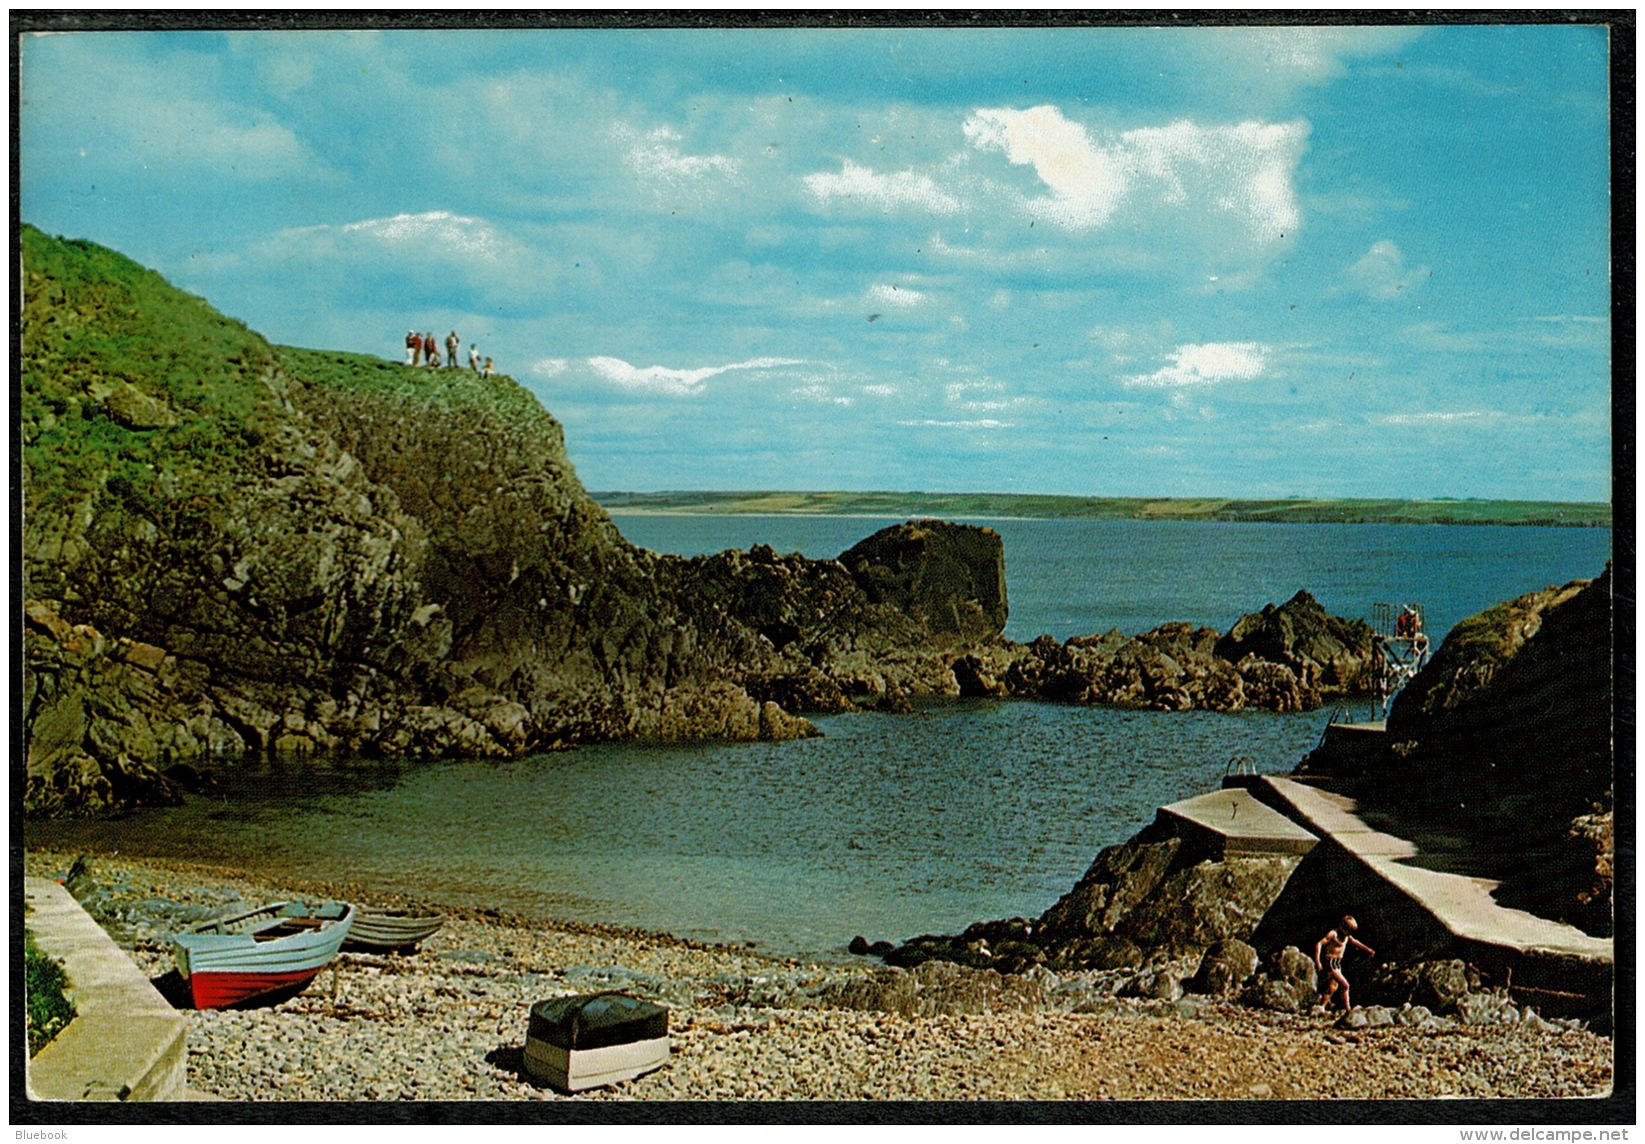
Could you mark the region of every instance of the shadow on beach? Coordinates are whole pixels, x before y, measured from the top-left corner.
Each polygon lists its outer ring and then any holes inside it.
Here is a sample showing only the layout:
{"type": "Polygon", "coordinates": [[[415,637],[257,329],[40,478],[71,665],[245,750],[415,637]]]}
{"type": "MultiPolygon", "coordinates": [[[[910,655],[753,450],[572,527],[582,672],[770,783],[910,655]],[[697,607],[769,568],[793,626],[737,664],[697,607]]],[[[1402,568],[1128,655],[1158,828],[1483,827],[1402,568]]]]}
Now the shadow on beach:
{"type": "Polygon", "coordinates": [[[501,1045],[486,1054],[483,1059],[489,1064],[508,1073],[520,1080],[530,1082],[524,1067],[524,1051],[522,1046],[501,1045]]]}

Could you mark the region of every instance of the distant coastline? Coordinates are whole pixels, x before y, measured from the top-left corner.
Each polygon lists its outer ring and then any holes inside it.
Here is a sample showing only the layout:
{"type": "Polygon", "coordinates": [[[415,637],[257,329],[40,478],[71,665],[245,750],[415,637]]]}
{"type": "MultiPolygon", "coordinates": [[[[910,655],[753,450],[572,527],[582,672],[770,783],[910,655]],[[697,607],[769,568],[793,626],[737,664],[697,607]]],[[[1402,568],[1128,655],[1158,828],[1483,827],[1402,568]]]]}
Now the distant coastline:
{"type": "Polygon", "coordinates": [[[1504,525],[1571,527],[1612,527],[1612,508],[1608,503],[1462,499],[1419,500],[1298,498],[1286,499],[1177,498],[1115,498],[1022,494],[877,492],[694,491],[629,492],[607,491],[590,494],[612,515],[806,515],[852,517],[935,517],[1009,520],[1042,519],[1202,521],[1297,523],[1504,525]]]}

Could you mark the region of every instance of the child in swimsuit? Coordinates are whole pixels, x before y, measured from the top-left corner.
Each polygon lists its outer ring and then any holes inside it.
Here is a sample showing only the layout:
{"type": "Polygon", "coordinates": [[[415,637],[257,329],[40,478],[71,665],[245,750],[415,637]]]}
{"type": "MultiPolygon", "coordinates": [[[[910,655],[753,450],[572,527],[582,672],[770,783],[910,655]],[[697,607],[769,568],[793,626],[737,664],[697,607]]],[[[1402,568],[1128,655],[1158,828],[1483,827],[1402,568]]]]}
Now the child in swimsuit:
{"type": "Polygon", "coordinates": [[[1343,996],[1343,1006],[1346,1011],[1351,1009],[1349,984],[1341,969],[1342,960],[1350,943],[1374,957],[1374,950],[1353,936],[1358,928],[1356,920],[1351,916],[1344,916],[1339,928],[1330,930],[1316,945],[1314,960],[1317,972],[1329,971],[1329,979],[1325,990],[1321,997],[1321,1005],[1328,1009],[1332,997],[1340,986],[1343,996]]]}

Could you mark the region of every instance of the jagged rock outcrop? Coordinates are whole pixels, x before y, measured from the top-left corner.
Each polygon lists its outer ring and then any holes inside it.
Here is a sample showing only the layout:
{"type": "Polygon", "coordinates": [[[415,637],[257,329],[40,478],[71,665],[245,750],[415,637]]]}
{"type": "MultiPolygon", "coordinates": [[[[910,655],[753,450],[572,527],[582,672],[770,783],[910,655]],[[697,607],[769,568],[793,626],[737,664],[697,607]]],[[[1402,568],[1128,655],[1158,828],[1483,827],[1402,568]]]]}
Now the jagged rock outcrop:
{"type": "Polygon", "coordinates": [[[1307,591],[1299,591],[1290,601],[1241,618],[1227,634],[1175,621],[1128,638],[1115,630],[1102,635],[1072,637],[1062,644],[1045,635],[1026,645],[1008,644],[983,647],[956,660],[952,668],[961,694],[990,697],[1016,696],[1061,702],[1171,711],[1196,710],[1235,711],[1252,708],[1295,712],[1319,707],[1327,697],[1371,688],[1372,632],[1366,623],[1330,616],[1307,591]]]}
{"type": "Polygon", "coordinates": [[[962,529],[932,527],[940,522],[924,521],[875,533],[838,557],[874,605],[887,606],[937,637],[951,637],[956,645],[996,639],[1007,624],[1008,607],[1002,545],[993,530],[973,527],[962,529]]]}
{"type": "Polygon", "coordinates": [[[1343,619],[1331,615],[1304,589],[1280,606],[1268,605],[1259,613],[1242,617],[1216,645],[1216,654],[1229,662],[1240,663],[1251,657],[1290,668],[1300,688],[1326,693],[1368,691],[1374,686],[1372,629],[1364,621],[1343,619]]]}
{"type": "Polygon", "coordinates": [[[1391,739],[1462,742],[1499,734],[1505,725],[1532,736],[1533,744],[1565,743],[1578,749],[1587,773],[1608,779],[1612,681],[1610,565],[1597,578],[1551,587],[1506,601],[1457,623],[1434,654],[1433,659],[1398,696],[1387,720],[1391,739]],[[1557,726],[1551,724],[1548,714],[1557,714],[1557,726]]]}
{"type": "Polygon", "coordinates": [[[690,559],[662,558],[657,576],[706,630],[734,629],[746,635],[735,640],[738,675],[750,692],[799,712],[826,713],[862,706],[897,707],[909,696],[955,696],[961,693],[952,668],[955,658],[979,646],[1000,646],[1005,619],[1003,543],[993,529],[922,519],[882,529],[833,561],[814,561],[795,554],[780,556],[765,545],[690,559]],[[747,643],[751,631],[758,646],[747,643]]]}

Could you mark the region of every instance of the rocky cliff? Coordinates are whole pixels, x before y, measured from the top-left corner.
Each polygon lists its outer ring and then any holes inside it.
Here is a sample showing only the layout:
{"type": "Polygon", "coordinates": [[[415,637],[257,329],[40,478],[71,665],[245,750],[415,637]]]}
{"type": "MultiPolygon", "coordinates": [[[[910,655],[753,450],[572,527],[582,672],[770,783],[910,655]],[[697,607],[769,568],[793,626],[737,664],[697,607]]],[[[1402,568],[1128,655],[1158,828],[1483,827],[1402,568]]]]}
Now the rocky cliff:
{"type": "Polygon", "coordinates": [[[23,363],[26,808],[32,813],[84,813],[171,799],[199,759],[275,751],[385,755],[501,755],[611,738],[784,738],[813,732],[776,699],[813,710],[839,709],[851,696],[943,690],[955,650],[998,635],[1004,619],[1003,555],[995,533],[932,521],[902,527],[852,552],[851,565],[756,552],[679,561],[630,546],[575,479],[558,423],[509,378],[410,368],[362,356],[278,348],[116,253],[24,229],[23,363]]]}

